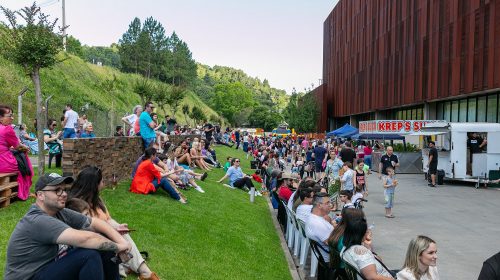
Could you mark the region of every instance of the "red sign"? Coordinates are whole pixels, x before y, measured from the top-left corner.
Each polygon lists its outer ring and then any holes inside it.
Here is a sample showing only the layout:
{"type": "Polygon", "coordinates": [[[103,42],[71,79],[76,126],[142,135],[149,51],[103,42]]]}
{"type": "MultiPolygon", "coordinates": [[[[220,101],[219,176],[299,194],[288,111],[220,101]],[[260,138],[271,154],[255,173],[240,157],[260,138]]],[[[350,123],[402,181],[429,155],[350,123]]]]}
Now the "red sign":
{"type": "Polygon", "coordinates": [[[362,134],[408,134],[420,131],[422,127],[428,123],[439,122],[444,122],[437,120],[376,120],[372,121],[365,121],[359,122],[359,133],[362,134]]]}

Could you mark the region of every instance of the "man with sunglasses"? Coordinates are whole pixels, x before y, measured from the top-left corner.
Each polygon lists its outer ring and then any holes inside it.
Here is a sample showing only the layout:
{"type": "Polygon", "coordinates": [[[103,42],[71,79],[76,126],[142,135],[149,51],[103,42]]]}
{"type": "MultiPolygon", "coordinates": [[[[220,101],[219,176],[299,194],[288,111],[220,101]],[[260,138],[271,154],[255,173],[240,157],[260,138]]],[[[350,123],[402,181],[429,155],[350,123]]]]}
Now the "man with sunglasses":
{"type": "Polygon", "coordinates": [[[65,208],[67,196],[66,189],[74,180],[70,177],[62,177],[56,173],[42,175],[35,186],[36,201],[16,226],[9,240],[7,251],[7,258],[4,279],[118,279],[118,265],[111,260],[117,253],[122,260],[127,260],[127,254],[131,247],[129,243],[115,230],[105,222],[99,219],[93,219],[71,210],[65,208]],[[58,244],[73,246],[66,255],[58,258],[58,244]]]}
{"type": "Polygon", "coordinates": [[[147,148],[151,145],[150,144],[155,142],[156,138],[156,133],[154,129],[156,126],[156,122],[154,122],[151,116],[151,112],[152,114],[155,107],[154,107],[152,102],[146,102],[144,109],[139,118],[140,132],[140,134],[143,139],[144,143],[144,147],[147,148]]]}

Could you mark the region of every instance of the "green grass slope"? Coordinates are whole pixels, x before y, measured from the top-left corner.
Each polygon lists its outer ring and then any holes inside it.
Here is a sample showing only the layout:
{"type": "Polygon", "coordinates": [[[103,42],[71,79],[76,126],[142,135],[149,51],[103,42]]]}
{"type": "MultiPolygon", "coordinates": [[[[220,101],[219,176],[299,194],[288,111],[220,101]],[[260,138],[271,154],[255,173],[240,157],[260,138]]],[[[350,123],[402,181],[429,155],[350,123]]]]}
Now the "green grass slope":
{"type": "MultiPolygon", "coordinates": [[[[133,82],[141,77],[139,75],[123,73],[114,68],[103,66],[98,66],[84,61],[78,57],[71,55],[62,55],[58,56],[62,61],[49,69],[42,69],[41,74],[42,91],[45,97],[53,95],[50,102],[49,113],[50,117],[59,119],[66,103],[71,103],[76,110],[88,103],[91,109],[107,112],[111,111],[114,105],[114,111],[117,118],[132,111],[133,106],[141,103],[140,97],[133,92],[133,82]],[[114,76],[118,80],[114,91],[110,93],[103,90],[102,85],[103,81],[112,80],[114,76]]],[[[0,57],[0,103],[14,107],[17,115],[17,94],[25,85],[31,90],[25,94],[23,100],[23,122],[29,125],[32,121],[36,113],[35,96],[31,80],[24,72],[22,68],[0,57]]],[[[185,99],[175,113],[167,106],[166,111],[177,118],[179,123],[184,124],[186,119],[181,110],[183,104],[188,104],[192,107],[196,106],[200,108],[208,118],[213,115],[218,116],[216,112],[207,106],[191,91],[187,91],[185,99]]],[[[192,120],[187,116],[188,123],[193,124],[192,120]]],[[[153,81],[154,86],[160,82],[153,81]]],[[[161,108],[158,113],[163,114],[161,108]]]]}
{"type": "MultiPolygon", "coordinates": [[[[121,182],[115,190],[106,189],[101,193],[113,218],[122,223],[128,223],[130,228],[136,229],[132,236],[139,249],[149,251],[148,265],[163,279],[291,279],[287,263],[277,233],[274,228],[265,197],[256,197],[254,203],[250,203],[248,194],[240,190],[233,190],[215,182],[223,176],[223,169],[217,169],[210,172],[208,178],[200,184],[206,193],[202,194],[194,190],[184,191],[189,203],[184,205],[172,200],[165,192],[161,191],[151,195],[139,195],[128,192],[130,181],[121,182]]],[[[30,206],[30,202],[17,202],[0,211],[0,278],[2,278],[5,264],[7,242],[14,227],[30,206]]],[[[249,160],[244,159],[244,153],[225,147],[216,147],[218,158],[224,159],[228,156],[241,157],[243,170],[250,174],[249,160]]],[[[135,279],[138,277],[129,276],[128,279],[135,279]]]]}

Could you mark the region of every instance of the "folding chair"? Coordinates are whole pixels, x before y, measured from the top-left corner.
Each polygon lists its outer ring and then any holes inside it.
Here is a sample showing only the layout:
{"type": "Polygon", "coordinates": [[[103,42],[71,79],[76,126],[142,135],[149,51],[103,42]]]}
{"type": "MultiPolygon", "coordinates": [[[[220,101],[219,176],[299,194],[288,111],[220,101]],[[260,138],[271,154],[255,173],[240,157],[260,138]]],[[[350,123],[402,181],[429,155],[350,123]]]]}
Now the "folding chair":
{"type": "Polygon", "coordinates": [[[301,235],[300,253],[299,264],[300,266],[304,267],[308,256],[310,247],[309,240],[306,235],[305,232],[305,224],[303,220],[297,219],[297,223],[299,226],[299,232],[301,235]]]}
{"type": "Polygon", "coordinates": [[[347,276],[347,280],[357,280],[361,279],[362,280],[366,280],[366,278],[355,268],[350,264],[348,262],[344,261],[345,265],[345,271],[347,276]]]}
{"type": "Polygon", "coordinates": [[[335,271],[330,268],[329,264],[325,262],[321,252],[325,252],[325,253],[329,254],[330,252],[322,247],[319,243],[311,239],[309,239],[310,244],[313,254],[317,261],[313,266],[313,257],[312,255],[310,277],[316,277],[316,270],[318,273],[318,280],[327,279],[333,279],[334,275],[335,275],[335,271]]]}

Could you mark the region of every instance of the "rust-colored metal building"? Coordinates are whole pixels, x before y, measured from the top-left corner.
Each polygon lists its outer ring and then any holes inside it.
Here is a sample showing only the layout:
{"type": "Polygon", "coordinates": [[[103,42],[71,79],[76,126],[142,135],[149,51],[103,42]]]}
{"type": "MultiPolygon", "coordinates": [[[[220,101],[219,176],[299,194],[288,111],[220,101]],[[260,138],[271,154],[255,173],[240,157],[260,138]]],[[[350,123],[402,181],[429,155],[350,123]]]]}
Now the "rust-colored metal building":
{"type": "Polygon", "coordinates": [[[356,126],[359,121],[377,119],[443,119],[451,121],[475,121],[498,122],[500,118],[499,103],[500,81],[500,0],[341,0],[332,11],[324,23],[323,84],[313,92],[323,100],[319,131],[329,130],[342,125],[347,121],[356,126]]]}

